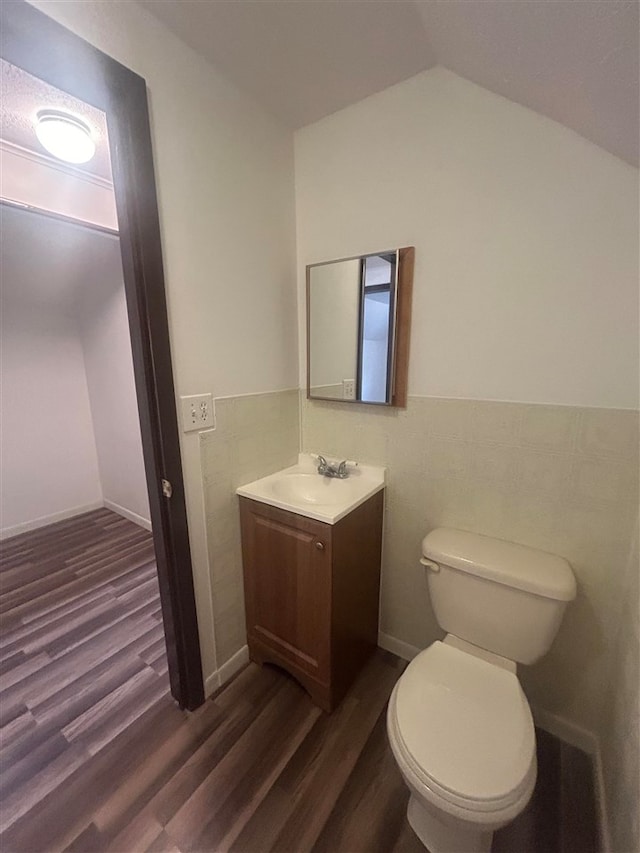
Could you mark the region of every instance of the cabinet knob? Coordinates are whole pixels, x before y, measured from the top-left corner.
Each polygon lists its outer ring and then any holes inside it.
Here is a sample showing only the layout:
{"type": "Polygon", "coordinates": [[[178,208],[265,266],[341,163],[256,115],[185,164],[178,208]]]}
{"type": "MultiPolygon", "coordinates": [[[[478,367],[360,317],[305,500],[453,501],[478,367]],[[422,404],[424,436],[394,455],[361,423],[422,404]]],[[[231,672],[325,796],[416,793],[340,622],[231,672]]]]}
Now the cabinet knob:
{"type": "Polygon", "coordinates": [[[315,545],[316,549],[320,551],[324,551],[325,547],[324,543],[320,541],[316,541],[315,545]]]}

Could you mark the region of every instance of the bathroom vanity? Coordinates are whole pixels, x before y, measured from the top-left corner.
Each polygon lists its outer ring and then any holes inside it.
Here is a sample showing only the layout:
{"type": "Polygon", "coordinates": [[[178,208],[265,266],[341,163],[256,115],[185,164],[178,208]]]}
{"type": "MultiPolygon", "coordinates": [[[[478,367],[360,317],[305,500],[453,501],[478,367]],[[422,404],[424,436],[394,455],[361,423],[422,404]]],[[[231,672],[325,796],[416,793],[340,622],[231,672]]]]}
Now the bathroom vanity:
{"type": "Polygon", "coordinates": [[[252,661],[275,663],[293,675],[323,710],[331,711],[339,702],[377,644],[383,509],[384,469],[358,469],[347,481],[325,479],[302,464],[239,488],[248,647],[252,661]]]}

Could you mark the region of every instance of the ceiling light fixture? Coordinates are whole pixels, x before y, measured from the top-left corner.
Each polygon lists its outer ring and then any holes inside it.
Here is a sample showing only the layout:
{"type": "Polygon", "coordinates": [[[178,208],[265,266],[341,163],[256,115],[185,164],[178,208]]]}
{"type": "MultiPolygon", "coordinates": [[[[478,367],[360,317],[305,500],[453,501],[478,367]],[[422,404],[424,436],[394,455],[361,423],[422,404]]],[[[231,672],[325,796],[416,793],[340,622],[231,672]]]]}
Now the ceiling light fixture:
{"type": "Polygon", "coordinates": [[[54,110],[42,110],[37,113],[35,130],[38,139],[45,149],[55,157],[66,162],[77,164],[87,163],[94,156],[96,148],[89,126],[78,118],[67,113],[54,110]]]}

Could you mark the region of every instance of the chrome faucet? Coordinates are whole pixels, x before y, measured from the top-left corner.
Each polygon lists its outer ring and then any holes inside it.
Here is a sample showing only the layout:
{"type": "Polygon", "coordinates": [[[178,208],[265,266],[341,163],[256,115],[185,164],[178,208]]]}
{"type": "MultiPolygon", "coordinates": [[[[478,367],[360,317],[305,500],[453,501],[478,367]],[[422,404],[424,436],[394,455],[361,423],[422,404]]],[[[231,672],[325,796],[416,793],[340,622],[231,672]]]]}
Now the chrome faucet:
{"type": "Polygon", "coordinates": [[[320,475],[331,478],[346,479],[349,475],[347,468],[347,461],[343,460],[337,467],[327,462],[327,460],[321,455],[317,455],[318,462],[317,471],[320,475]]]}

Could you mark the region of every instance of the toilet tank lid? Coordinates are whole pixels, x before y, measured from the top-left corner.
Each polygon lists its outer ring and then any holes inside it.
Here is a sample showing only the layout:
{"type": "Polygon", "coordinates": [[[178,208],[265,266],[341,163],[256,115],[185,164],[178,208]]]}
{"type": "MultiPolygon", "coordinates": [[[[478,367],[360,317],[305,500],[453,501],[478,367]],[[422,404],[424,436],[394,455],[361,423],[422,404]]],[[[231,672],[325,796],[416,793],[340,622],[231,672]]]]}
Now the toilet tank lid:
{"type": "Polygon", "coordinates": [[[570,564],[562,557],[518,544],[474,533],[448,528],[436,528],[423,539],[422,546],[423,555],[430,560],[496,582],[552,599],[567,601],[574,599],[576,594],[576,583],[570,564]]]}

